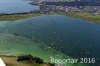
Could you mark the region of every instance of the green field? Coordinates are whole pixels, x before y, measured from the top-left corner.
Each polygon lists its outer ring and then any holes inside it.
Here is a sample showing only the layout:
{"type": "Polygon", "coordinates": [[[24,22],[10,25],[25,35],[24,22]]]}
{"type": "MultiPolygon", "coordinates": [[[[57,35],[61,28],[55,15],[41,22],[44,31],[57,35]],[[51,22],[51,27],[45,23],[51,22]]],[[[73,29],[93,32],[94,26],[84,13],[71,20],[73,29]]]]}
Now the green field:
{"type": "Polygon", "coordinates": [[[85,20],[87,20],[93,22],[97,24],[100,24],[100,15],[96,15],[88,13],[68,13],[64,15],[76,18],[79,18],[85,20]]]}
{"type": "Polygon", "coordinates": [[[3,15],[0,15],[0,21],[12,21],[22,19],[33,17],[42,15],[44,14],[38,13],[24,13],[26,14],[22,13],[24,14],[18,14],[6,15],[7,14],[3,15]]]}

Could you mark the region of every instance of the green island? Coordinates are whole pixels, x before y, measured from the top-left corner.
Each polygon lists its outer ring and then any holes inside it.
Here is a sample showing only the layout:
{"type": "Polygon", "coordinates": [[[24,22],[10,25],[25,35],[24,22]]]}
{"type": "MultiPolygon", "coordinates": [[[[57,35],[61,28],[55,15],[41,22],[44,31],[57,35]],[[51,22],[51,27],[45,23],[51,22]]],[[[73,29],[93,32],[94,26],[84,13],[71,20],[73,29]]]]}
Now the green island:
{"type": "Polygon", "coordinates": [[[33,17],[44,15],[58,14],[60,14],[65,15],[70,17],[77,18],[85,20],[98,24],[100,24],[100,15],[95,14],[94,16],[94,14],[86,13],[71,13],[57,12],[49,12],[45,14],[40,12],[35,13],[35,12],[31,13],[27,13],[13,14],[4,14],[0,15],[0,21],[12,21],[22,19],[33,17]]]}

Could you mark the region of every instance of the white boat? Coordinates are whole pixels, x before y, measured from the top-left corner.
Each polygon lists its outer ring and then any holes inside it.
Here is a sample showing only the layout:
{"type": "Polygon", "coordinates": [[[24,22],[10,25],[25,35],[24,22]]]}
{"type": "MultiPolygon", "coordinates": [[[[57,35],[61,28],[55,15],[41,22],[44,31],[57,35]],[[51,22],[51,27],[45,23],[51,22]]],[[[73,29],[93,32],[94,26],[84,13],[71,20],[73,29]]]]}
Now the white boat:
{"type": "Polygon", "coordinates": [[[1,58],[0,59],[0,66],[6,66],[4,62],[3,62],[1,58]]]}

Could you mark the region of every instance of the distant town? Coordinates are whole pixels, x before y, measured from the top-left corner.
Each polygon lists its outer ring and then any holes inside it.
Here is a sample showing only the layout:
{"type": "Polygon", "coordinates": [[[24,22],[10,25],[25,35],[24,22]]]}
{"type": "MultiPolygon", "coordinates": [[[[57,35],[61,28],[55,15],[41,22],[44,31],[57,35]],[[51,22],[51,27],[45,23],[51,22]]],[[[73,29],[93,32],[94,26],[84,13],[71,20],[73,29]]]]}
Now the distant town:
{"type": "MultiPolygon", "coordinates": [[[[67,12],[68,13],[68,12],[76,12],[76,13],[91,13],[91,14],[99,14],[100,15],[100,7],[97,5],[97,6],[91,6],[90,4],[89,6],[85,6],[85,5],[76,5],[76,6],[73,6],[73,4],[75,2],[77,4],[80,2],[80,0],[75,0],[74,2],[73,0],[66,1],[66,0],[32,0],[32,3],[31,4],[36,4],[36,5],[40,5],[40,10],[41,12],[67,12]],[[71,5],[66,5],[69,4],[71,2],[71,5]],[[62,3],[67,3],[67,4],[62,4],[62,3]]],[[[89,2],[86,2],[88,4],[89,2]]],[[[93,0],[91,2],[93,2],[93,0]]],[[[83,1],[82,2],[83,2],[83,1]]],[[[98,3],[97,4],[98,4],[98,3]]],[[[75,5],[75,4],[74,5],[75,5]]]]}
{"type": "Polygon", "coordinates": [[[33,17],[44,15],[49,15],[58,14],[67,16],[75,18],[77,18],[93,22],[97,24],[100,24],[100,0],[29,0],[28,4],[29,2],[29,6],[30,4],[33,5],[32,7],[36,6],[34,5],[38,6],[38,9],[36,10],[30,10],[27,12],[10,13],[0,13],[0,20],[4,20],[2,21],[6,20],[8,21],[8,20],[10,21],[15,20],[28,18],[33,17]]]}

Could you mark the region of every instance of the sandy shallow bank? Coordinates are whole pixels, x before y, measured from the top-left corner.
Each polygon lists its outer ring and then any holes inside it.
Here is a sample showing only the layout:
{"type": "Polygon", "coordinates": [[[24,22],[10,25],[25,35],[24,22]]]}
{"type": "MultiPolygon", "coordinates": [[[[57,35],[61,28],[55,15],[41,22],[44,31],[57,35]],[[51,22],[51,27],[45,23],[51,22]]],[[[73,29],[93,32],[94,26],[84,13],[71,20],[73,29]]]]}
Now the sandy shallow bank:
{"type": "Polygon", "coordinates": [[[46,64],[38,64],[33,61],[33,62],[28,61],[26,62],[18,62],[16,61],[17,57],[13,56],[0,56],[0,57],[4,62],[7,66],[50,66],[46,64]]]}

